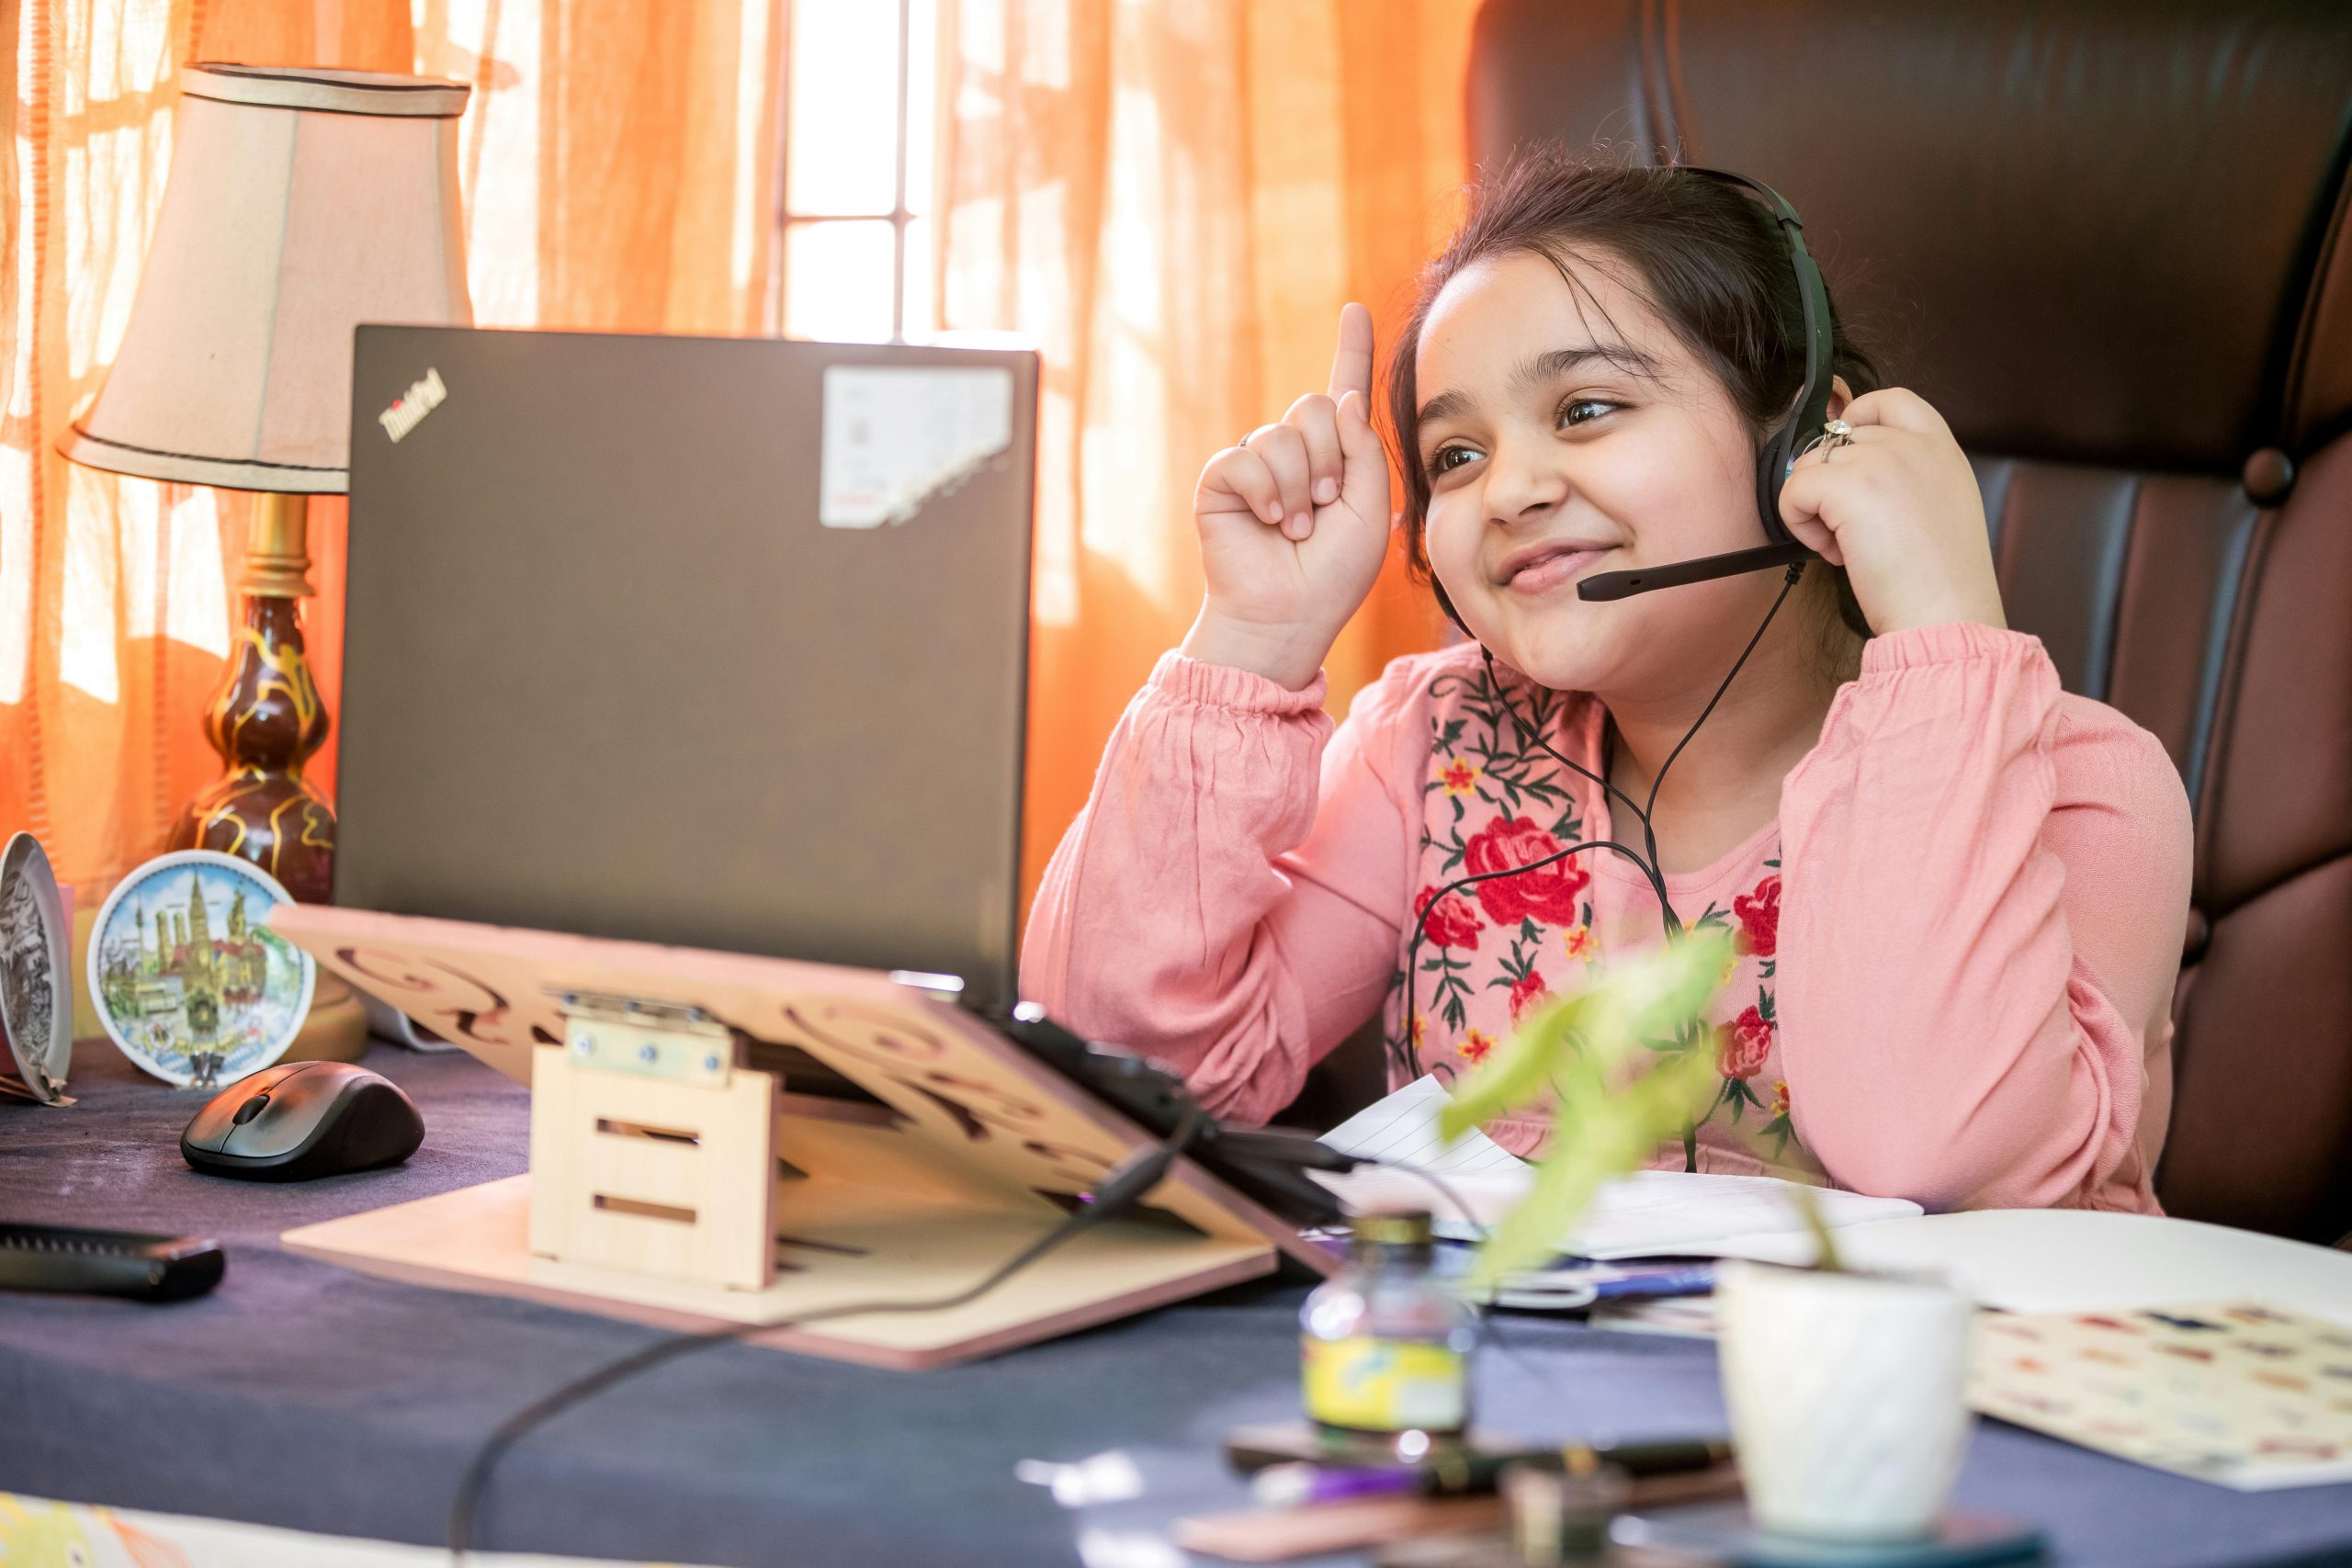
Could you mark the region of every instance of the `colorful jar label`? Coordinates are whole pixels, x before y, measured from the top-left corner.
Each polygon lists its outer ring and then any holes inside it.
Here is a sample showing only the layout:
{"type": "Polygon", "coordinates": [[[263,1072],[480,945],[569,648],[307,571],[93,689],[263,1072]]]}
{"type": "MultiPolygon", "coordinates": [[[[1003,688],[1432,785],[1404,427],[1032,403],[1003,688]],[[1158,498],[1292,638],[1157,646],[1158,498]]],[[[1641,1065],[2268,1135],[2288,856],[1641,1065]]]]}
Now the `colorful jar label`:
{"type": "Polygon", "coordinates": [[[1311,1419],[1329,1425],[1372,1431],[1426,1430],[1444,1432],[1461,1429],[1466,1423],[1466,1375],[1461,1352],[1442,1344],[1364,1338],[1328,1341],[1304,1338],[1303,1378],[1306,1413],[1311,1419]]]}

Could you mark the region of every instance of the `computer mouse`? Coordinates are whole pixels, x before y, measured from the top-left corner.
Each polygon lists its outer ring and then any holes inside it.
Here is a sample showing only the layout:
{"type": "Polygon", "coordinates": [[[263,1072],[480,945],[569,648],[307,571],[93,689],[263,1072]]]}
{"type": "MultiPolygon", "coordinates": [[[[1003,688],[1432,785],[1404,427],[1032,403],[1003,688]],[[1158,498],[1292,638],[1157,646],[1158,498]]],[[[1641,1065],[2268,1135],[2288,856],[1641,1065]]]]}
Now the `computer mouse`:
{"type": "Polygon", "coordinates": [[[303,1062],[266,1068],[226,1088],[196,1114],[180,1138],[181,1153],[191,1168],[208,1174],[262,1180],[300,1180],[398,1164],[418,1148],[424,1134],[423,1119],[404,1091],[377,1073],[343,1062],[303,1062]]]}

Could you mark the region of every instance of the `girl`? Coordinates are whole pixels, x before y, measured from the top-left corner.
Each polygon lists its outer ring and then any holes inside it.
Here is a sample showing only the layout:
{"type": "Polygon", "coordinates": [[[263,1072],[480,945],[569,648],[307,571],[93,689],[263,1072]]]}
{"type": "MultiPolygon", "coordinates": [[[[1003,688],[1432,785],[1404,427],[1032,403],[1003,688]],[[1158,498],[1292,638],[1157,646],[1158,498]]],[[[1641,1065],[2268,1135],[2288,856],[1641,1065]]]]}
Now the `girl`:
{"type": "MultiPolygon", "coordinates": [[[[1475,642],[1394,661],[1336,729],[1322,711],[1321,660],[1377,576],[1391,526],[1388,459],[1370,422],[1371,317],[1347,306],[1329,388],[1207,462],[1194,501],[1207,589],[1195,624],[1127,710],[1038,894],[1024,953],[1024,990],[1075,1029],[1167,1060],[1220,1115],[1262,1122],[1294,1097],[1308,1066],[1381,1008],[1396,1086],[1424,1071],[1449,1080],[1481,1060],[1534,1001],[1574,987],[1589,964],[1664,940],[1659,890],[1633,855],[1598,847],[1519,875],[1461,883],[1599,840],[1655,852],[1665,894],[1686,924],[1733,926],[1737,957],[1715,1009],[1720,1092],[1687,1145],[1659,1151],[1661,1165],[1790,1176],[1947,1208],[2073,1204],[2147,1212],[2169,1100],[2169,1009],[2188,899],[2190,829],[2183,785],[2156,740],[2108,706],[2064,694],[2039,640],[2007,629],[1972,467],[1934,408],[1876,378],[1840,331],[1831,413],[1852,428],[1799,460],[1778,504],[1788,527],[1822,556],[1791,589],[1777,570],[1588,604],[1579,579],[1759,545],[1755,465],[1804,380],[1803,318],[1786,247],[1763,208],[1733,187],[1676,169],[1588,167],[1554,152],[1523,158],[1476,191],[1466,223],[1424,276],[1387,388],[1410,559],[1440,587],[1475,642]]],[[[1487,1129],[1514,1153],[1537,1154],[1549,1130],[1537,1116],[1487,1129]]]]}

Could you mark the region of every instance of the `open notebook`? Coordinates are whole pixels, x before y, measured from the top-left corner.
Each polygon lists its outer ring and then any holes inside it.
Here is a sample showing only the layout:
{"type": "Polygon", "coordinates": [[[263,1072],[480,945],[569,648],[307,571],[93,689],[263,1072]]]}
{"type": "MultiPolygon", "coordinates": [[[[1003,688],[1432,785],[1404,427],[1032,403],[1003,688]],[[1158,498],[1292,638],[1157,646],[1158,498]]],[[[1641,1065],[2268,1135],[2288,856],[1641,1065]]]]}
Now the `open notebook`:
{"type": "MultiPolygon", "coordinates": [[[[1435,1214],[1440,1234],[1469,1238],[1498,1219],[1532,1184],[1532,1168],[1475,1129],[1449,1145],[1438,1134],[1437,1115],[1448,1094],[1436,1078],[1424,1076],[1327,1133],[1323,1143],[1361,1158],[1394,1162],[1412,1169],[1370,1166],[1323,1179],[1351,1210],[1400,1203],[1427,1207],[1435,1214]],[[1442,1191],[1419,1173],[1432,1175],[1444,1184],[1442,1191]]],[[[1560,1238],[1562,1254],[1604,1259],[1671,1256],[1719,1256],[1741,1250],[1757,1236],[1804,1232],[1804,1223],[1787,1195],[1792,1184],[1776,1179],[1652,1170],[1636,1172],[1605,1185],[1571,1235],[1560,1238]]],[[[1834,1227],[1922,1213],[1917,1203],[1817,1188],[1813,1190],[1826,1223],[1834,1227]]]]}

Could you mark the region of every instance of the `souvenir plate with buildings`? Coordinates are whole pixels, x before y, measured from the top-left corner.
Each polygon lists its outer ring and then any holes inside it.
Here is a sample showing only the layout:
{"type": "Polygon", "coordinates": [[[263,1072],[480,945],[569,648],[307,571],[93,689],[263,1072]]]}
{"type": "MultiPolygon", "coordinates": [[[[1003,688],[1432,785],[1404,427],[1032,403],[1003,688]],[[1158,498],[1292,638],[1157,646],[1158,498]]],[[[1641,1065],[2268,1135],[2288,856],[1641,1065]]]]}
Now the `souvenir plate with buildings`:
{"type": "Polygon", "coordinates": [[[70,922],[43,848],[28,834],[17,832],[0,853],[0,1091],[58,1105],[73,1103],[63,1092],[71,1056],[70,922]]]}
{"type": "Polygon", "coordinates": [[[315,977],[313,960],[266,928],[266,914],[290,897],[275,879],[250,863],[217,852],[194,850],[165,854],[137,869],[106,901],[92,933],[87,957],[88,987],[106,1032],[127,1055],[147,1071],[182,1087],[209,1088],[235,1081],[278,1060],[307,1018],[315,977]]]}

